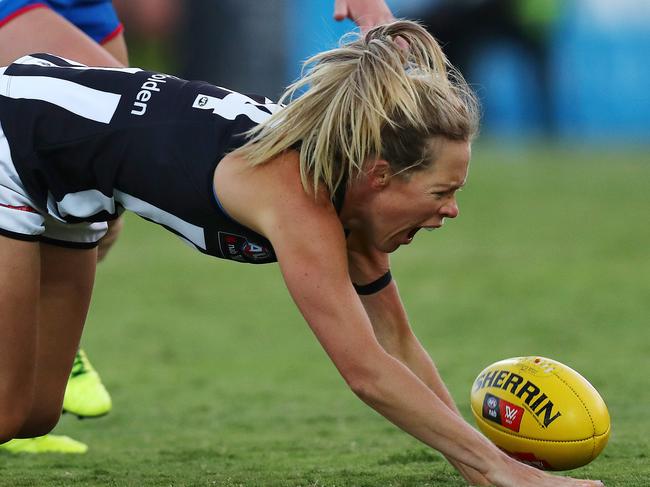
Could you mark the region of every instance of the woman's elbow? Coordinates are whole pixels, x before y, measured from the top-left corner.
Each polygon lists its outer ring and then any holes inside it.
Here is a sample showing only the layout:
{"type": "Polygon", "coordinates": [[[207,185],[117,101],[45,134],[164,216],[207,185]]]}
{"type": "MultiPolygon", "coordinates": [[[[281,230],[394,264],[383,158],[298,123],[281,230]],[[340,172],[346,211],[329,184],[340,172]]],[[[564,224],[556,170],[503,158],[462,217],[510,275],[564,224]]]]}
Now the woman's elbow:
{"type": "Polygon", "coordinates": [[[376,367],[362,366],[357,364],[343,369],[342,368],[341,373],[351,391],[363,401],[372,403],[380,397],[380,391],[378,386],[379,382],[379,372],[376,367]]]}
{"type": "Polygon", "coordinates": [[[348,381],[348,385],[353,393],[363,401],[367,403],[372,403],[377,398],[378,394],[377,389],[373,383],[373,382],[367,379],[348,381]]]}

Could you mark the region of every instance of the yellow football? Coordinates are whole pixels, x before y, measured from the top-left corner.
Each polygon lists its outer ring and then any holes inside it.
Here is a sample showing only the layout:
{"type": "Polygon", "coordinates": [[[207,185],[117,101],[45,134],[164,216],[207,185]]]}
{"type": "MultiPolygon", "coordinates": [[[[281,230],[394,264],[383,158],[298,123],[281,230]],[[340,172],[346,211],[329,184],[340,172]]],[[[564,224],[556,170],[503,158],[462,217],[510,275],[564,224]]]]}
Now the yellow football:
{"type": "Polygon", "coordinates": [[[512,456],[528,464],[547,470],[567,470],[583,466],[596,458],[606,445],[610,432],[610,417],[605,402],[593,386],[576,371],[561,363],[547,358],[533,356],[512,358],[497,362],[484,369],[475,380],[471,393],[471,409],[479,428],[492,442],[512,456]]]}

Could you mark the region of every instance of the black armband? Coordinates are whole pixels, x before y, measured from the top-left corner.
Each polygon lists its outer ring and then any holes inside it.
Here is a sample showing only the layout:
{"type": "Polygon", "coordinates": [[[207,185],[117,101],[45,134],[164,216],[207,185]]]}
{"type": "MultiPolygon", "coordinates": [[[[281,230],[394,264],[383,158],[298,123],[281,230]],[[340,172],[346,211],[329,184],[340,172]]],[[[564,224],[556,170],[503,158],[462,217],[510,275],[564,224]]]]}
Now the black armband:
{"type": "Polygon", "coordinates": [[[390,270],[383,275],[374,281],[368,284],[364,285],[358,285],[353,283],[354,288],[359,295],[368,295],[376,293],[388,286],[392,280],[392,276],[390,270]]]}

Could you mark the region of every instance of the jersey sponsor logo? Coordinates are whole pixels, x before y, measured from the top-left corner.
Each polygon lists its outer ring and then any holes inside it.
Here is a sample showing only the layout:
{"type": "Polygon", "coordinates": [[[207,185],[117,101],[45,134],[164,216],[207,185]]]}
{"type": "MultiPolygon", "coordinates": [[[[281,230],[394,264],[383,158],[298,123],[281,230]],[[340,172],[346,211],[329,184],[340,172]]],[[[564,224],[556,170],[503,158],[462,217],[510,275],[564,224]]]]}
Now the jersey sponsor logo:
{"type": "Polygon", "coordinates": [[[483,417],[500,425],[517,432],[519,431],[522,418],[524,414],[524,409],[489,393],[486,393],[484,400],[482,413],[483,417]]]}
{"type": "Polygon", "coordinates": [[[221,251],[224,257],[240,262],[257,263],[264,261],[272,257],[272,252],[269,248],[250,241],[244,236],[219,231],[218,238],[221,251]]]}
{"type": "Polygon", "coordinates": [[[211,110],[215,114],[220,116],[228,120],[233,120],[238,116],[242,115],[246,116],[254,122],[261,123],[271,116],[277,109],[279,105],[270,102],[262,104],[255,100],[245,95],[235,92],[231,92],[222,98],[201,94],[197,95],[192,105],[192,108],[211,110]]]}
{"type": "Polygon", "coordinates": [[[0,207],[1,207],[22,211],[32,213],[38,213],[38,211],[31,207],[26,205],[18,205],[18,206],[0,203],[0,207]]]}
{"type": "Polygon", "coordinates": [[[148,105],[147,105],[154,92],[160,92],[161,88],[159,85],[165,83],[168,76],[163,74],[152,74],[142,85],[140,89],[136,95],[131,114],[138,116],[145,115],[148,105]]]}

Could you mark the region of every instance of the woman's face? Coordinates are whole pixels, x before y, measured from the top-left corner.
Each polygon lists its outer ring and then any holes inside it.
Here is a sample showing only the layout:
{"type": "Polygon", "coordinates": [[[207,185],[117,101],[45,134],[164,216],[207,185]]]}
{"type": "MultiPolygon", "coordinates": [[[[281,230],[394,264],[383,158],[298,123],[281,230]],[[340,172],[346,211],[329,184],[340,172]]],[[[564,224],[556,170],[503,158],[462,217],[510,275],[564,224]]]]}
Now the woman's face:
{"type": "Polygon", "coordinates": [[[412,170],[407,176],[392,173],[386,161],[377,161],[364,177],[350,188],[350,194],[345,203],[350,202],[350,211],[344,211],[341,215],[344,225],[359,239],[365,244],[383,252],[393,252],[402,245],[410,243],[419,229],[436,229],[443,225],[445,218],[455,218],[459,213],[456,197],[456,192],[465,184],[471,152],[471,143],[463,141],[453,141],[439,138],[432,141],[436,160],[428,168],[412,170]]]}

